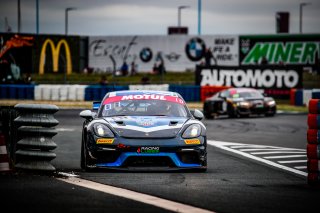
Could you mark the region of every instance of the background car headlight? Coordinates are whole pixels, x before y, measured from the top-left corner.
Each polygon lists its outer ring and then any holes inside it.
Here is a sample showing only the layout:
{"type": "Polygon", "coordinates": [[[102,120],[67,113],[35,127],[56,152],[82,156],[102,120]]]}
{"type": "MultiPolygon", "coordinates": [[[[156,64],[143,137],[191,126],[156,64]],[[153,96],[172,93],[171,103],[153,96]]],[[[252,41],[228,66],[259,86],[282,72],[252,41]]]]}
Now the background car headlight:
{"type": "Polygon", "coordinates": [[[274,100],[267,102],[267,105],[272,106],[274,106],[276,104],[274,100]]]}
{"type": "Polygon", "coordinates": [[[241,107],[249,107],[250,106],[250,102],[240,101],[242,102],[238,102],[237,105],[241,107]]]}
{"type": "Polygon", "coordinates": [[[104,137],[114,137],[114,135],[112,131],[105,125],[103,124],[98,123],[94,124],[94,131],[97,136],[104,137]]]}
{"type": "Polygon", "coordinates": [[[195,124],[191,125],[186,129],[182,135],[183,138],[194,138],[200,136],[201,130],[201,126],[198,124],[195,124]]]}

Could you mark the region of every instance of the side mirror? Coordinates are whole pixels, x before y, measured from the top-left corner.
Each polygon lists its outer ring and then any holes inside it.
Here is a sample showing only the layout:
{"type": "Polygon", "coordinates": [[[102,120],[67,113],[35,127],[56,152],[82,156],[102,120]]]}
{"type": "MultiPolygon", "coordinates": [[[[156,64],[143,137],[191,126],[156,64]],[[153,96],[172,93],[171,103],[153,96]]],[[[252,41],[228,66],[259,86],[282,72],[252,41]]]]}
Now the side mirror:
{"type": "Polygon", "coordinates": [[[193,109],[195,110],[190,110],[190,111],[194,117],[198,120],[202,120],[204,117],[203,113],[199,110],[197,109],[193,109]]]}
{"type": "Polygon", "coordinates": [[[86,120],[93,119],[94,115],[90,110],[84,110],[80,112],[79,116],[86,119],[86,120]]]}

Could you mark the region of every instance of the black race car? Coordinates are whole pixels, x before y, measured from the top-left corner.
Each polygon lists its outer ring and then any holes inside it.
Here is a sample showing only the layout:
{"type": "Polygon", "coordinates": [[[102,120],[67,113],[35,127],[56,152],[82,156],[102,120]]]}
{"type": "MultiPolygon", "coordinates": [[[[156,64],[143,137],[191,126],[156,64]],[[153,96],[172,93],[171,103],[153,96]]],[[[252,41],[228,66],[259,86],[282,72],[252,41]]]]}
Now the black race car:
{"type": "Polygon", "coordinates": [[[232,118],[239,117],[247,117],[253,114],[263,114],[267,116],[271,116],[275,115],[276,111],[276,104],[275,100],[271,97],[267,97],[257,90],[252,88],[230,88],[221,91],[217,93],[211,97],[206,99],[203,105],[203,110],[204,116],[208,119],[214,118],[215,116],[222,115],[227,115],[232,118]]]}
{"type": "Polygon", "coordinates": [[[159,91],[141,91],[143,90],[129,91],[108,92],[100,104],[94,104],[94,109],[99,109],[95,112],[86,109],[80,113],[80,116],[86,119],[83,124],[81,154],[81,167],[87,171],[96,168],[135,170],[140,169],[144,170],[183,169],[195,169],[198,171],[206,171],[207,167],[206,148],[207,144],[206,129],[201,120],[203,116],[202,112],[198,110],[189,110],[184,100],[178,93],[159,91]]]}

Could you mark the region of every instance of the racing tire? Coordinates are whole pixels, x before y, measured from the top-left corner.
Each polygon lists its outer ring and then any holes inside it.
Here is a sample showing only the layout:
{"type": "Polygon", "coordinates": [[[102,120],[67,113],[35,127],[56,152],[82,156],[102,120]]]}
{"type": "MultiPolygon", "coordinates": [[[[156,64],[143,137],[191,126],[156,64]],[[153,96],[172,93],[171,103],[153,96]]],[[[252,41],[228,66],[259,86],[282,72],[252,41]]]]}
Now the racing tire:
{"type": "Polygon", "coordinates": [[[213,119],[214,117],[212,114],[208,113],[204,113],[204,117],[207,119],[213,119]]]}
{"type": "Polygon", "coordinates": [[[85,169],[85,163],[84,148],[84,143],[82,139],[81,146],[81,156],[80,163],[81,169],[85,169]]]}
{"type": "Polygon", "coordinates": [[[229,104],[228,103],[227,110],[227,114],[229,118],[237,118],[238,117],[237,114],[236,109],[232,106],[229,104]]]}
{"type": "Polygon", "coordinates": [[[275,114],[275,112],[271,113],[266,113],[265,116],[268,117],[273,117],[275,114]]]}
{"type": "Polygon", "coordinates": [[[87,149],[84,141],[82,142],[81,151],[82,151],[81,154],[81,168],[85,170],[87,172],[93,171],[95,169],[87,165],[91,165],[94,164],[92,160],[90,158],[89,153],[87,149]]]}

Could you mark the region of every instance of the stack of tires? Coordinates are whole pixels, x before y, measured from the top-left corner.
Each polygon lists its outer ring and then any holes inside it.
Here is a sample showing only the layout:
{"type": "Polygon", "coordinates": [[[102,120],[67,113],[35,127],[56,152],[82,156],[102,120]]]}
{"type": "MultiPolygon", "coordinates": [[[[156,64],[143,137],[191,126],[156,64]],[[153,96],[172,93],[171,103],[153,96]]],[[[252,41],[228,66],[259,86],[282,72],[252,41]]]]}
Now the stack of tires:
{"type": "Polygon", "coordinates": [[[307,145],[307,149],[308,165],[307,163],[308,171],[308,184],[311,185],[320,185],[320,130],[320,99],[311,99],[309,102],[308,126],[307,139],[308,143],[307,145]]]}

